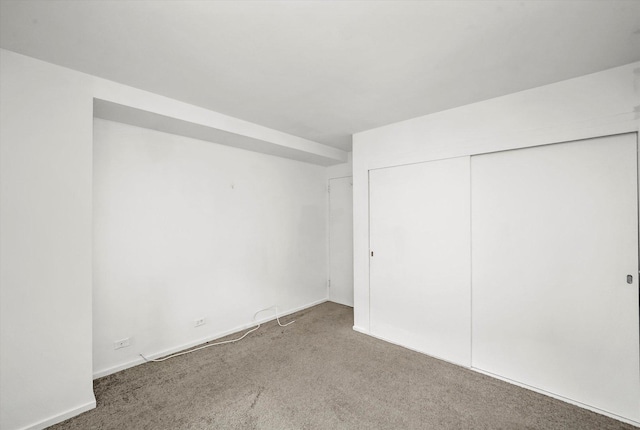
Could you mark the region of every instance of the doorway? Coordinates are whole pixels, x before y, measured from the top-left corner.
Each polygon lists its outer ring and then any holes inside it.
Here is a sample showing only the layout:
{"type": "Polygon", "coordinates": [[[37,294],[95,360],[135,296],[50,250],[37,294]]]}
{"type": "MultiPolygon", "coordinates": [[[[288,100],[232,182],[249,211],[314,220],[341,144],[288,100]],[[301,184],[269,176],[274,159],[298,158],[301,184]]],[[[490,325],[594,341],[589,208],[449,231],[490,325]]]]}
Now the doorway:
{"type": "Polygon", "coordinates": [[[352,307],[354,303],[353,294],[353,202],[352,177],[329,178],[329,267],[328,300],[352,307]]]}

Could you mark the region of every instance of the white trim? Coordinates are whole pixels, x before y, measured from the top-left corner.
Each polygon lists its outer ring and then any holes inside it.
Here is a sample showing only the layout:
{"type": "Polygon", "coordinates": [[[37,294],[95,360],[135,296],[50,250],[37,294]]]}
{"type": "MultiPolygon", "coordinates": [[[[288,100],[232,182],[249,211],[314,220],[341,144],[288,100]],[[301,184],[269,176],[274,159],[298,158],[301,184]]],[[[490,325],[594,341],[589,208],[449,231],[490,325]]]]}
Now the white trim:
{"type": "Polygon", "coordinates": [[[326,301],[337,304],[344,306],[346,306],[353,309],[353,306],[349,304],[343,303],[337,300],[333,299],[329,299],[326,301]]]}
{"type": "Polygon", "coordinates": [[[468,369],[472,369],[471,367],[466,365],[454,362],[425,352],[421,350],[406,346],[397,342],[381,336],[374,334],[370,332],[367,333],[361,332],[368,335],[376,339],[395,345],[414,352],[422,354],[441,361],[455,365],[462,368],[468,369]]]}
{"type": "Polygon", "coordinates": [[[355,326],[354,324],[353,329],[355,331],[366,335],[370,335],[369,331],[361,327],[355,326]]]}
{"type": "Polygon", "coordinates": [[[503,377],[471,366],[470,370],[508,383],[549,397],[571,404],[614,419],[640,428],[640,422],[634,421],[606,411],[556,394],[503,377]]]}
{"type": "Polygon", "coordinates": [[[352,175],[346,175],[342,176],[330,177],[329,176],[328,181],[335,180],[339,179],[352,178],[352,175]]]}
{"type": "MultiPolygon", "coordinates": [[[[353,308],[356,303],[349,304],[338,301],[331,297],[331,249],[331,181],[351,178],[351,186],[353,186],[353,175],[346,175],[348,176],[329,177],[327,180],[327,206],[326,223],[327,243],[326,247],[327,251],[327,266],[326,275],[327,279],[326,284],[326,291],[327,301],[329,301],[353,308]]],[[[353,188],[352,193],[351,205],[353,206],[353,188]]],[[[353,223],[353,215],[352,217],[352,225],[353,223]]]]}
{"type": "Polygon", "coordinates": [[[600,123],[596,120],[589,123],[582,122],[578,124],[574,124],[529,130],[519,130],[488,136],[478,136],[472,139],[467,138],[451,142],[451,146],[458,146],[458,149],[444,153],[412,156],[410,161],[403,158],[399,160],[393,160],[388,157],[366,161],[368,171],[401,166],[461,157],[481,155],[498,152],[548,145],[636,132],[640,132],[640,122],[629,113],[617,116],[615,121],[600,123]],[[488,144],[492,149],[484,149],[488,144]],[[484,148],[479,150],[473,148],[484,148]]]}
{"type": "Polygon", "coordinates": [[[325,295],[328,301],[330,297],[331,289],[330,291],[331,269],[331,245],[330,241],[331,237],[331,189],[330,191],[331,183],[331,178],[327,178],[326,183],[326,200],[325,223],[326,232],[325,255],[326,260],[325,281],[325,295]]]}
{"type": "MultiPolygon", "coordinates": [[[[153,359],[161,357],[188,349],[229,335],[235,333],[254,327],[258,324],[263,324],[267,322],[275,320],[277,316],[273,316],[264,318],[221,332],[191,342],[153,353],[145,354],[146,357],[153,359]]],[[[142,364],[145,363],[144,359],[141,357],[122,364],[93,372],[93,380],[142,364]]],[[[283,317],[302,310],[327,302],[327,297],[321,299],[305,305],[301,306],[279,313],[278,317],[283,317]]]]}
{"type": "Polygon", "coordinates": [[[88,411],[96,408],[96,401],[94,400],[87,403],[51,417],[26,426],[17,430],[41,430],[81,414],[88,411]]]}
{"type": "Polygon", "coordinates": [[[374,338],[403,348],[456,366],[461,368],[470,370],[511,384],[558,400],[568,403],[617,420],[640,428],[640,423],[617,415],[576,401],[565,397],[524,384],[500,376],[474,367],[470,367],[446,360],[397,343],[376,335],[374,335],[359,327],[353,325],[353,330],[364,334],[374,338]]]}

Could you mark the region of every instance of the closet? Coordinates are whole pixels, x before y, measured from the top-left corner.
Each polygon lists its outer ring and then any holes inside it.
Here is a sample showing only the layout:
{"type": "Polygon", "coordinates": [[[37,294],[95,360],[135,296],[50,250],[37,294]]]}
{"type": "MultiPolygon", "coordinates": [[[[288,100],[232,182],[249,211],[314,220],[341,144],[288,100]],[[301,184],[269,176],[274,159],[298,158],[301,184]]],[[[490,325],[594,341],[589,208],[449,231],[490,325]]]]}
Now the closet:
{"type": "Polygon", "coordinates": [[[470,204],[469,157],[438,161],[370,171],[370,244],[372,253],[370,268],[370,311],[371,333],[382,338],[461,365],[470,366],[470,204]]]}
{"type": "Polygon", "coordinates": [[[410,348],[633,421],[640,421],[640,375],[638,269],[638,214],[637,135],[633,133],[375,170],[370,171],[370,333],[410,348]]]}

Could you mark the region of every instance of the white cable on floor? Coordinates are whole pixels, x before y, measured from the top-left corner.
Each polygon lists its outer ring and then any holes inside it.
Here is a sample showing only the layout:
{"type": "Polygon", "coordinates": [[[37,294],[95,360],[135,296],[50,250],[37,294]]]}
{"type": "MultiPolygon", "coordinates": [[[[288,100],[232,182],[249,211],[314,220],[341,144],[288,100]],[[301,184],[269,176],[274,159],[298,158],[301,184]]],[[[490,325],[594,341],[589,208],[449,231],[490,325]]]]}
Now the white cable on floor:
{"type": "MultiPolygon", "coordinates": [[[[259,322],[257,326],[249,330],[240,337],[236,339],[228,340],[204,345],[196,348],[181,352],[170,355],[163,358],[157,359],[152,359],[146,358],[143,354],[139,354],[145,361],[150,362],[162,362],[171,358],[177,357],[183,355],[209,347],[214,346],[237,342],[243,339],[248,335],[253,332],[257,330],[262,326],[259,322]]],[[[256,316],[260,313],[272,309],[274,309],[277,322],[280,327],[285,327],[295,322],[295,319],[283,325],[280,321],[278,314],[278,310],[277,306],[271,306],[271,307],[260,310],[255,313],[251,322],[255,322],[256,316]]]]}

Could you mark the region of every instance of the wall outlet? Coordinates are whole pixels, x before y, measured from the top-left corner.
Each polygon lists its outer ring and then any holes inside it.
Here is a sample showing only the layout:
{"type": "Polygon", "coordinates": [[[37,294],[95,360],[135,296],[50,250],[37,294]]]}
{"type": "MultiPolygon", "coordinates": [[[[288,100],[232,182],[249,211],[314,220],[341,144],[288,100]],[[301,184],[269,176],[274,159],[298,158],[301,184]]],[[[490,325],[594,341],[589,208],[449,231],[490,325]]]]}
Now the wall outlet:
{"type": "Polygon", "coordinates": [[[130,338],[124,338],[126,339],[119,340],[114,342],[114,350],[115,350],[130,346],[130,338]]]}
{"type": "Polygon", "coordinates": [[[206,320],[205,318],[201,318],[194,321],[194,327],[198,327],[203,325],[206,324],[206,320]]]}

